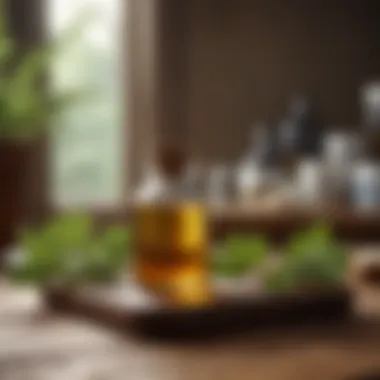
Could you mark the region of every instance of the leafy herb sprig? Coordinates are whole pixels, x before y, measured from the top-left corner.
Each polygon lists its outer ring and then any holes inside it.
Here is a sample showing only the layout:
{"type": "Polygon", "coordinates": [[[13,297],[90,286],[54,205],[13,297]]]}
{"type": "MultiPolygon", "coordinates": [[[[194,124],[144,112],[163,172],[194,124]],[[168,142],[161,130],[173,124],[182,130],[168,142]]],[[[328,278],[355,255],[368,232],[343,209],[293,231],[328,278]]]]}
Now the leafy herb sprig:
{"type": "Polygon", "coordinates": [[[274,270],[268,273],[265,280],[267,290],[272,291],[289,291],[307,289],[317,289],[323,287],[332,287],[341,285],[343,281],[346,267],[346,253],[343,245],[335,239],[330,226],[324,223],[318,223],[311,228],[306,230],[297,232],[290,240],[285,249],[281,264],[274,270]]]}
{"type": "Polygon", "coordinates": [[[61,52],[77,40],[89,20],[94,16],[93,12],[85,12],[58,38],[50,40],[24,52],[20,48],[11,36],[6,24],[4,0],[0,0],[0,128],[0,143],[4,140],[13,142],[28,141],[35,138],[52,126],[52,120],[69,107],[85,100],[90,100],[95,94],[95,89],[83,88],[73,88],[57,91],[46,91],[42,85],[46,76],[50,71],[53,62],[61,52]]]}
{"type": "Polygon", "coordinates": [[[264,237],[259,235],[234,235],[227,238],[214,253],[212,270],[214,275],[232,278],[237,278],[256,273],[262,280],[265,289],[270,292],[284,292],[297,290],[339,286],[343,283],[346,266],[346,254],[344,246],[336,240],[330,226],[324,223],[317,223],[310,228],[296,232],[285,246],[277,266],[273,267],[267,265],[268,261],[272,256],[272,249],[264,237]]]}
{"type": "Polygon", "coordinates": [[[241,277],[260,267],[264,262],[267,257],[269,248],[266,240],[263,236],[257,235],[232,235],[223,242],[216,251],[213,257],[213,270],[216,275],[227,277],[241,277]]]}
{"type": "Polygon", "coordinates": [[[130,234],[126,226],[113,226],[100,233],[96,232],[91,218],[86,215],[68,214],[59,217],[40,229],[26,231],[22,233],[20,244],[25,254],[20,258],[19,262],[11,266],[11,275],[13,279],[22,282],[46,286],[57,284],[68,286],[77,284],[106,282],[115,279],[126,267],[128,260],[130,234]]]}

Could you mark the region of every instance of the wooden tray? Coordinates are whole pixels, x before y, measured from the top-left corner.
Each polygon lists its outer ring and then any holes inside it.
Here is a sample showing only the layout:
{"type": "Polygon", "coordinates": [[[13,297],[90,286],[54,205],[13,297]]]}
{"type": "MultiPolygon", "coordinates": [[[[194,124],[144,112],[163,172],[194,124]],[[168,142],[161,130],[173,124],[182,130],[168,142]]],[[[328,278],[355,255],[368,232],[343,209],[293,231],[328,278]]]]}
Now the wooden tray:
{"type": "Polygon", "coordinates": [[[350,318],[350,296],[348,291],[342,289],[331,291],[311,294],[267,295],[257,295],[240,299],[226,297],[220,295],[214,305],[205,308],[193,309],[171,309],[158,304],[147,306],[138,306],[130,302],[134,295],[130,292],[120,297],[120,287],[104,291],[86,290],[71,292],[65,290],[45,292],[46,303],[54,310],[81,316],[122,331],[135,333],[141,336],[160,339],[201,339],[220,338],[229,334],[260,330],[267,328],[271,329],[288,327],[295,328],[307,325],[319,325],[329,323],[340,323],[350,318]]]}

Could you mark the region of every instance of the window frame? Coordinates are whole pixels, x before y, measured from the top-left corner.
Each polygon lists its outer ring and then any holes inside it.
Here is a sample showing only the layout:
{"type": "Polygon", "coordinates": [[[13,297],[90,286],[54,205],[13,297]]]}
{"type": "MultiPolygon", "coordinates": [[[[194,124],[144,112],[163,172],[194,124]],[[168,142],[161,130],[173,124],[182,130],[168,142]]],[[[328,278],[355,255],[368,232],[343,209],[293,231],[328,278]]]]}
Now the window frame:
{"type": "MultiPolygon", "coordinates": [[[[51,188],[49,192],[51,206],[58,210],[64,210],[75,207],[80,207],[86,210],[100,209],[100,210],[119,207],[124,200],[124,196],[126,193],[126,187],[128,183],[128,169],[124,170],[124,165],[126,161],[125,156],[125,145],[128,141],[129,129],[126,125],[126,120],[128,119],[129,103],[127,100],[129,90],[128,79],[128,63],[129,57],[128,51],[129,41],[123,41],[129,38],[129,24],[130,20],[128,16],[131,0],[117,0],[117,8],[122,10],[122,14],[118,15],[121,25],[119,37],[123,40],[117,42],[121,49],[117,54],[120,61],[118,64],[120,71],[117,72],[117,81],[124,84],[119,86],[118,92],[121,97],[119,101],[122,108],[122,117],[117,126],[117,134],[121,133],[122,139],[122,152],[117,163],[119,174],[122,177],[117,192],[122,194],[116,199],[101,200],[98,202],[90,200],[88,203],[73,199],[72,201],[66,202],[55,198],[51,188]]],[[[50,8],[49,15],[50,15],[54,5],[52,4],[53,0],[45,0],[45,10],[50,8]]],[[[50,28],[55,27],[46,14],[45,25],[50,28]]],[[[52,161],[49,170],[53,175],[55,168],[52,161]]],[[[54,150],[51,149],[50,143],[50,155],[54,154],[54,150]]],[[[50,180],[50,186],[53,186],[52,177],[50,180]]]]}
{"type": "MultiPolygon", "coordinates": [[[[123,191],[125,195],[122,204],[113,206],[87,208],[84,209],[103,223],[128,219],[131,203],[130,195],[141,177],[142,171],[147,161],[154,160],[158,145],[178,138],[178,125],[184,130],[188,121],[187,102],[187,83],[188,43],[187,4],[175,0],[122,0],[127,8],[123,27],[126,44],[123,54],[123,60],[128,59],[128,69],[123,72],[124,93],[123,98],[129,110],[124,118],[123,127],[125,145],[123,158],[125,174],[123,191]]],[[[55,208],[50,202],[49,187],[49,139],[47,135],[32,144],[31,149],[31,157],[27,173],[30,185],[27,202],[27,220],[32,224],[38,224],[55,214],[65,210],[55,208]]],[[[45,0],[6,0],[15,38],[23,46],[30,48],[46,40],[47,30],[45,0]]]]}

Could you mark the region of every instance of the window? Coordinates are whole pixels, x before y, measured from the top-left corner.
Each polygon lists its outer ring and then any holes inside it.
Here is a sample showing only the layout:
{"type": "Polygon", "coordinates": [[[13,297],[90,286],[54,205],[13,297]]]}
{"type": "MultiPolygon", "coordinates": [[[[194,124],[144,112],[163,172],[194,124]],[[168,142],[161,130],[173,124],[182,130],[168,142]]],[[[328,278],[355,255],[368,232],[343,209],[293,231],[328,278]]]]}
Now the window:
{"type": "Polygon", "coordinates": [[[53,36],[58,35],[83,13],[90,9],[92,17],[84,27],[82,35],[72,42],[57,58],[52,68],[51,79],[53,88],[59,90],[67,88],[93,88],[95,93],[87,100],[71,105],[55,121],[59,128],[55,129],[50,151],[51,172],[50,195],[53,205],[57,207],[82,206],[93,208],[120,204],[123,197],[124,172],[123,165],[123,147],[125,147],[125,134],[123,128],[125,117],[125,108],[123,102],[123,89],[125,62],[122,58],[121,39],[124,16],[124,0],[47,0],[49,28],[53,36]]]}

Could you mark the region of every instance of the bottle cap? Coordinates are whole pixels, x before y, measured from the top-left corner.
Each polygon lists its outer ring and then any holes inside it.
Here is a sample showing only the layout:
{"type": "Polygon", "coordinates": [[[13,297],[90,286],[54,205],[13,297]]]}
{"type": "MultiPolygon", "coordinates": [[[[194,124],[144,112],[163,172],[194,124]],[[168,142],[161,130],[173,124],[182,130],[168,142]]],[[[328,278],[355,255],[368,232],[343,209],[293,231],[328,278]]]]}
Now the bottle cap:
{"type": "Polygon", "coordinates": [[[182,173],[184,169],[186,161],[185,152],[172,145],[164,145],[159,151],[158,164],[163,173],[164,174],[172,178],[178,178],[182,173]]]}

